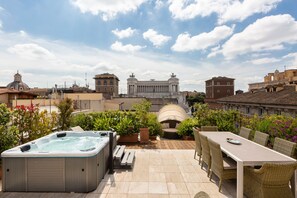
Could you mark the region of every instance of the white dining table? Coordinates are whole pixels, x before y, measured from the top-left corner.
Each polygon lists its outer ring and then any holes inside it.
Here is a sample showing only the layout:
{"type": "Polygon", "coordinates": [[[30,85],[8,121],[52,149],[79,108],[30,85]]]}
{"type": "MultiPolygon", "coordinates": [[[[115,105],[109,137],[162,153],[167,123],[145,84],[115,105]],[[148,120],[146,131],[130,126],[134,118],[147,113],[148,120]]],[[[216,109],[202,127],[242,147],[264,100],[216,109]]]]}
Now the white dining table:
{"type": "MultiPolygon", "coordinates": [[[[296,160],[292,158],[268,148],[249,140],[230,132],[205,132],[201,131],[200,133],[210,139],[217,143],[221,145],[221,150],[237,162],[237,190],[236,195],[237,193],[237,198],[243,198],[243,188],[244,170],[244,166],[260,166],[267,162],[274,163],[285,163],[296,162],[296,160]],[[231,138],[234,140],[238,140],[241,144],[238,145],[227,142],[227,138],[231,138]]],[[[296,170],[291,182],[291,186],[294,194],[296,195],[296,170]]]]}

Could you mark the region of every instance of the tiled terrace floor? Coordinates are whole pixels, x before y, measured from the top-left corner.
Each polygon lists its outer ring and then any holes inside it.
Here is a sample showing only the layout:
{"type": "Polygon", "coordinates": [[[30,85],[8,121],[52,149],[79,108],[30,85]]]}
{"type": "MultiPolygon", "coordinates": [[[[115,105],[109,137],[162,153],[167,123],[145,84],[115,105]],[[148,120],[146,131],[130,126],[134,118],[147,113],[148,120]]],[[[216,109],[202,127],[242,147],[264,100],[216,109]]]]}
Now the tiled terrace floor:
{"type": "Polygon", "coordinates": [[[11,198],[18,197],[27,198],[37,198],[74,197],[93,198],[98,197],[102,198],[111,197],[126,198],[135,197],[144,198],[157,197],[163,198],[171,197],[178,198],[176,197],[185,198],[194,197],[196,193],[203,191],[209,194],[210,197],[235,197],[236,181],[229,181],[223,182],[223,186],[221,194],[218,191],[218,182],[210,182],[204,169],[203,171],[198,164],[198,160],[193,159],[194,150],[176,150],[154,149],[136,149],[136,158],[134,168],[131,170],[118,170],[112,175],[106,175],[104,179],[95,191],[87,194],[77,193],[6,193],[0,192],[0,197],[11,198]]]}

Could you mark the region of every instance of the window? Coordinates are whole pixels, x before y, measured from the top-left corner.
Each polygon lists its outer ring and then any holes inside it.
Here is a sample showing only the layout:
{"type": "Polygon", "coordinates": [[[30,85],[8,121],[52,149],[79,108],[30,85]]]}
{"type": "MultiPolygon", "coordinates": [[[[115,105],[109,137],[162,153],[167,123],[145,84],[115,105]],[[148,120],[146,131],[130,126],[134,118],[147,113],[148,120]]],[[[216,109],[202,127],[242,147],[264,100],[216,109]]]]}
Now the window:
{"type": "Polygon", "coordinates": [[[227,85],[230,85],[230,82],[227,82],[227,85]]]}
{"type": "Polygon", "coordinates": [[[217,82],[217,85],[220,85],[220,82],[217,82]]]}
{"type": "Polygon", "coordinates": [[[110,85],[113,85],[113,80],[110,80],[110,85]]]}
{"type": "Polygon", "coordinates": [[[261,107],[259,110],[258,108],[258,115],[261,116],[262,116],[264,111],[261,107]]]}
{"type": "Polygon", "coordinates": [[[231,90],[227,89],[227,93],[230,93],[230,91],[231,90]]]}
{"type": "Polygon", "coordinates": [[[220,93],[220,90],[218,88],[217,93],[220,93]]]}
{"type": "Polygon", "coordinates": [[[250,107],[246,107],[246,114],[250,114],[250,107]]]}
{"type": "Polygon", "coordinates": [[[98,87],[99,86],[101,85],[101,81],[99,79],[97,82],[98,87]]]}
{"type": "Polygon", "coordinates": [[[104,85],[107,85],[107,81],[105,79],[104,81],[104,85]]]}

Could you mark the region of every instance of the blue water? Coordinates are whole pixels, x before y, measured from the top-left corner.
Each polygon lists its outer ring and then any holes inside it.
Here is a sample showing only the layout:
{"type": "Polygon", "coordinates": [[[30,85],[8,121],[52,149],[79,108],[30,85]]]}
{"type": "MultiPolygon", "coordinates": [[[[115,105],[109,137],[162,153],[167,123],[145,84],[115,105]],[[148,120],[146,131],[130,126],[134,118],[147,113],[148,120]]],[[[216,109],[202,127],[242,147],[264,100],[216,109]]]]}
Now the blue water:
{"type": "Polygon", "coordinates": [[[39,144],[37,144],[37,148],[32,148],[31,151],[46,152],[71,152],[75,151],[92,150],[98,147],[98,146],[102,140],[102,138],[98,137],[87,137],[89,136],[81,137],[69,137],[65,137],[57,138],[45,143],[39,144]]]}

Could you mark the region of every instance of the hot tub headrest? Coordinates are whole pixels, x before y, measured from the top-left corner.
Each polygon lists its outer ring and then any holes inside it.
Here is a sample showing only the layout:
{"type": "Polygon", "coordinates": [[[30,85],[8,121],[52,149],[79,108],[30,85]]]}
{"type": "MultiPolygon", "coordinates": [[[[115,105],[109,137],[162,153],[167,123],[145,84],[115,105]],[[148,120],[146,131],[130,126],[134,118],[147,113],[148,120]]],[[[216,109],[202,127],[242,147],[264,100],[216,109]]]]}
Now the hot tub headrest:
{"type": "Polygon", "coordinates": [[[100,135],[102,137],[107,136],[109,134],[106,132],[101,132],[100,135]]]}
{"type": "Polygon", "coordinates": [[[64,133],[58,133],[57,136],[58,138],[63,137],[67,136],[66,135],[66,132],[62,132],[64,133]]]}
{"type": "Polygon", "coordinates": [[[31,147],[30,145],[25,145],[21,147],[20,146],[20,150],[23,152],[28,151],[32,148],[31,147]]]}

